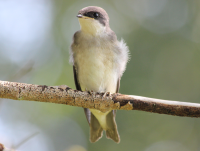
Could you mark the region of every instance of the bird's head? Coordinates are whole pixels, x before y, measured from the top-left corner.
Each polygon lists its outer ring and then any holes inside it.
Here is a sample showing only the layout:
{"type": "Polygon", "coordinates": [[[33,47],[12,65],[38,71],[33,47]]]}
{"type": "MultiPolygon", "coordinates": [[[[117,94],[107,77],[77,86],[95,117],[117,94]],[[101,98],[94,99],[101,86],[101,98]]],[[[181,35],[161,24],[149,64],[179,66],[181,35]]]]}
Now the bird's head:
{"type": "Polygon", "coordinates": [[[82,31],[88,34],[95,35],[100,34],[105,32],[108,27],[109,29],[109,19],[108,15],[105,10],[99,7],[93,6],[89,6],[84,8],[79,11],[77,17],[79,18],[79,22],[81,27],[81,31],[82,31]]]}

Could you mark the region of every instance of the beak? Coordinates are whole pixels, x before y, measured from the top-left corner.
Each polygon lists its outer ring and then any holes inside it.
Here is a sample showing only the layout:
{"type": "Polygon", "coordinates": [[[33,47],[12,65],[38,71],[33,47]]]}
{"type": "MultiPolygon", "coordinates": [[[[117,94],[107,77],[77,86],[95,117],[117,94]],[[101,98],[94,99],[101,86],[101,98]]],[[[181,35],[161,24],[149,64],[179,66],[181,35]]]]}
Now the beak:
{"type": "Polygon", "coordinates": [[[88,17],[81,14],[78,14],[77,16],[78,18],[89,19],[94,19],[92,18],[88,17]]]}
{"type": "Polygon", "coordinates": [[[82,14],[78,14],[77,16],[78,18],[82,18],[84,16],[82,14]]]}

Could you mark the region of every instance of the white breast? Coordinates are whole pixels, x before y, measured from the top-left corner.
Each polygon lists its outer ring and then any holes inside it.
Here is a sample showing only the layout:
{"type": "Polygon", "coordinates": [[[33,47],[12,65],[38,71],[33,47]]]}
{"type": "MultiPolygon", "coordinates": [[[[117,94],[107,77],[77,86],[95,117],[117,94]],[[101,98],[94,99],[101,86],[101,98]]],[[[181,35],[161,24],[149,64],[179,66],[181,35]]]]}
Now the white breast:
{"type": "Polygon", "coordinates": [[[85,50],[82,49],[76,54],[75,61],[77,63],[78,69],[78,79],[80,84],[83,91],[86,89],[88,90],[92,90],[96,92],[108,92],[115,93],[117,84],[118,76],[116,69],[115,71],[115,66],[113,62],[113,57],[112,51],[108,50],[103,50],[100,48],[96,48],[92,47],[92,48],[85,50]]]}

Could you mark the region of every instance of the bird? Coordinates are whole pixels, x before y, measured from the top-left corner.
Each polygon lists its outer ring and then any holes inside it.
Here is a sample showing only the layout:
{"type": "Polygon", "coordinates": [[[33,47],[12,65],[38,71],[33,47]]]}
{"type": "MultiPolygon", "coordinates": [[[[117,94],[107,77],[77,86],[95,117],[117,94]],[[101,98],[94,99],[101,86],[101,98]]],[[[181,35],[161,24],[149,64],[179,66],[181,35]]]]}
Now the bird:
{"type": "MultiPolygon", "coordinates": [[[[120,85],[120,80],[126,68],[127,63],[129,59],[129,49],[123,39],[119,41],[114,31],[112,31],[109,25],[109,17],[107,13],[103,8],[95,6],[90,6],[83,8],[79,11],[77,16],[79,21],[80,26],[80,30],[74,33],[70,51],[70,61],[73,65],[73,69],[75,85],[77,90],[84,91],[88,91],[110,93],[118,93],[120,85]]],[[[94,143],[100,139],[103,135],[103,129],[106,133],[106,137],[113,140],[114,142],[119,143],[120,141],[120,137],[117,129],[117,125],[115,120],[116,114],[116,110],[110,110],[106,112],[102,112],[96,109],[92,109],[84,108],[85,114],[90,127],[90,142],[94,143]]]]}

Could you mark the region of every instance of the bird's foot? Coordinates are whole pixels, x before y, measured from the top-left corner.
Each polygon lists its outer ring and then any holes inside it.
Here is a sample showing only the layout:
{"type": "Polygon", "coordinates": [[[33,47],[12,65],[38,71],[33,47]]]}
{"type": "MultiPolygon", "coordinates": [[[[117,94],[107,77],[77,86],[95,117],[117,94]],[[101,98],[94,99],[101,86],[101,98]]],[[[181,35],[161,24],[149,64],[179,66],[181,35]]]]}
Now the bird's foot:
{"type": "Polygon", "coordinates": [[[102,97],[103,98],[108,97],[106,96],[110,97],[111,95],[111,93],[109,92],[105,92],[102,97]]]}
{"type": "Polygon", "coordinates": [[[88,93],[91,95],[93,95],[94,90],[93,92],[93,90],[88,90],[88,93]]]}
{"type": "Polygon", "coordinates": [[[86,91],[91,95],[93,96],[93,92],[95,91],[91,90],[87,90],[87,88],[85,88],[85,92],[86,91]]]}

